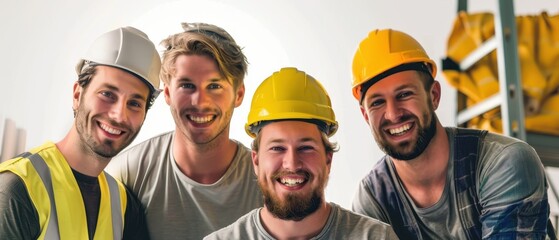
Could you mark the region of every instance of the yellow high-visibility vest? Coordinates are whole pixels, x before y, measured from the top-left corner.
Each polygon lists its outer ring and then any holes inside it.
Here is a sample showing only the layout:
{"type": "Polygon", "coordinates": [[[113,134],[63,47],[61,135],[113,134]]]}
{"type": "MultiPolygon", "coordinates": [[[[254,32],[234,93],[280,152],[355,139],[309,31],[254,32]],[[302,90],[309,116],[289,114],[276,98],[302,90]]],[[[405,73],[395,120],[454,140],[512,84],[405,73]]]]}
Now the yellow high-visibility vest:
{"type": "MultiPolygon", "coordinates": [[[[48,142],[0,165],[0,172],[10,171],[17,175],[23,180],[33,204],[38,213],[41,232],[39,239],[88,239],[88,231],[85,207],[79,186],[70,167],[62,154],[52,142],[48,142]]],[[[127,196],[124,186],[109,175],[102,172],[98,178],[101,194],[98,219],[94,236],[95,240],[122,239],[127,196]]]]}

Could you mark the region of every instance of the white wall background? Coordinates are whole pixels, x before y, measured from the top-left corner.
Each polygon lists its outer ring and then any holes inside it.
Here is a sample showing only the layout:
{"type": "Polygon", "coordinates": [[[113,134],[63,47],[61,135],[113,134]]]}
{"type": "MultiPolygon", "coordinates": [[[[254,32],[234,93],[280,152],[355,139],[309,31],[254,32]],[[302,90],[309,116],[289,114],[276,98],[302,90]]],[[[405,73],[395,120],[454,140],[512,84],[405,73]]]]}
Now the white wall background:
{"type": "MultiPolygon", "coordinates": [[[[27,148],[41,144],[46,140],[58,141],[66,134],[72,123],[71,97],[72,85],[76,78],[74,67],[93,39],[102,33],[117,27],[130,25],[145,31],[156,44],[170,34],[180,31],[180,22],[206,22],[215,24],[227,29],[244,49],[250,63],[246,80],[247,94],[241,107],[236,110],[232,124],[232,137],[248,145],[251,139],[243,131],[252,94],[259,83],[273,72],[287,66],[294,66],[319,79],[330,93],[340,126],[339,132],[332,138],[340,144],[341,150],[335,155],[326,198],[349,208],[359,181],[383,154],[378,149],[359,111],[357,102],[352,97],[350,87],[352,58],[359,42],[373,28],[395,28],[406,32],[417,38],[436,62],[445,55],[446,43],[455,15],[457,3],[451,0],[393,0],[389,1],[371,0],[292,0],[270,1],[244,0],[185,0],[181,1],[159,0],[99,0],[95,1],[35,0],[17,1],[4,1],[0,10],[0,115],[0,137],[5,118],[14,119],[18,126],[27,130],[27,148]]],[[[174,124],[164,100],[161,96],[149,114],[137,142],[161,132],[174,129],[174,124]]],[[[439,72],[438,80],[442,83],[443,100],[437,112],[443,125],[454,125],[455,93],[439,72]]],[[[516,0],[515,5],[516,14],[539,14],[542,10],[557,15],[558,2],[549,0],[516,0]]],[[[497,0],[474,0],[468,5],[471,12],[496,10],[497,0]]],[[[552,176],[559,176],[559,171],[552,171],[552,176]]]]}

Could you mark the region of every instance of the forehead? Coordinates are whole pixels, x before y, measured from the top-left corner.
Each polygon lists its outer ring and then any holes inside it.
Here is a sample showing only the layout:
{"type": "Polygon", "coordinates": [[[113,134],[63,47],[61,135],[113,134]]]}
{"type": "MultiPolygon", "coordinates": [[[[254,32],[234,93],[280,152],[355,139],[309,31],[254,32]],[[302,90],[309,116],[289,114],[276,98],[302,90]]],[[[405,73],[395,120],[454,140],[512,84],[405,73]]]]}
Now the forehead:
{"type": "Polygon", "coordinates": [[[281,121],[273,122],[266,124],[260,131],[263,142],[276,141],[294,142],[307,141],[321,141],[321,134],[318,128],[315,124],[301,121],[291,120],[281,121]]]}
{"type": "Polygon", "coordinates": [[[205,55],[186,55],[184,54],[177,57],[174,65],[175,71],[175,77],[180,78],[186,76],[207,76],[220,77],[220,73],[217,64],[215,60],[205,55]]]}
{"type": "Polygon", "coordinates": [[[365,94],[366,96],[370,96],[379,93],[392,91],[407,87],[419,87],[424,86],[420,76],[416,71],[412,70],[407,70],[409,71],[404,71],[392,74],[380,80],[374,84],[369,88],[365,94]]]}
{"type": "Polygon", "coordinates": [[[139,94],[146,97],[149,93],[149,86],[136,76],[131,73],[121,69],[109,66],[100,65],[96,67],[95,73],[93,76],[90,85],[97,86],[102,86],[109,85],[118,89],[119,91],[128,92],[135,94],[139,94]]]}

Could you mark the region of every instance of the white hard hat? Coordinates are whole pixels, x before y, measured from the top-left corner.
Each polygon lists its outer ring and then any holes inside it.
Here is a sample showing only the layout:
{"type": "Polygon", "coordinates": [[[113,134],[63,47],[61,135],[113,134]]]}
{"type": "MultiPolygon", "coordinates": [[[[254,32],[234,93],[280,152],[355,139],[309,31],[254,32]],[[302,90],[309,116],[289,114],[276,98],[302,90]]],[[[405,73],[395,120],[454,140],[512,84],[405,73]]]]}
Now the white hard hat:
{"type": "Polygon", "coordinates": [[[161,65],[161,59],[152,41],[150,41],[147,35],[138,29],[131,27],[123,27],[105,33],[95,40],[87,52],[77,64],[76,69],[78,76],[86,65],[104,65],[116,67],[130,72],[136,75],[148,85],[152,93],[152,100],[158,96],[161,90],[159,88],[160,81],[159,76],[161,65]]]}

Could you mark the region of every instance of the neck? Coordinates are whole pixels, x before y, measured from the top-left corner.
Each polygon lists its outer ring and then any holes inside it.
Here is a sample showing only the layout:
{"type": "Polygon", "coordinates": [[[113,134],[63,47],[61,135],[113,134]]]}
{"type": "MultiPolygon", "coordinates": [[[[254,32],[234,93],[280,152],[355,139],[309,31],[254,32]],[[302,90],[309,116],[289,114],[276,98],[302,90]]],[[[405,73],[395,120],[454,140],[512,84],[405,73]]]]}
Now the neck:
{"type": "Polygon", "coordinates": [[[96,154],[83,145],[76,129],[75,124],[65,137],[60,141],[56,143],[57,148],[58,148],[71,168],[80,173],[89,176],[95,177],[99,176],[110,160],[110,158],[101,157],[96,154]]]}
{"type": "Polygon", "coordinates": [[[421,207],[425,207],[430,206],[437,202],[443,192],[446,180],[450,148],[446,131],[438,121],[436,133],[428,146],[422,154],[416,158],[408,161],[394,160],[393,162],[397,173],[408,193],[414,200],[417,205],[421,207]]]}
{"type": "Polygon", "coordinates": [[[277,239],[309,239],[319,234],[325,226],[332,208],[330,204],[323,202],[318,210],[299,221],[295,221],[278,219],[269,212],[266,207],[262,208],[260,215],[262,224],[268,233],[277,239]]]}
{"type": "Polygon", "coordinates": [[[238,147],[236,142],[229,139],[228,136],[219,137],[208,143],[202,144],[195,143],[187,139],[176,130],[173,141],[173,155],[178,166],[182,173],[198,183],[207,184],[212,184],[219,180],[225,173],[234,159],[238,147]]]}

